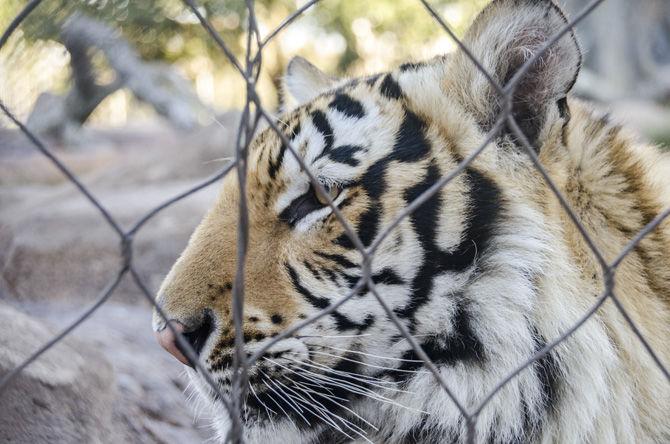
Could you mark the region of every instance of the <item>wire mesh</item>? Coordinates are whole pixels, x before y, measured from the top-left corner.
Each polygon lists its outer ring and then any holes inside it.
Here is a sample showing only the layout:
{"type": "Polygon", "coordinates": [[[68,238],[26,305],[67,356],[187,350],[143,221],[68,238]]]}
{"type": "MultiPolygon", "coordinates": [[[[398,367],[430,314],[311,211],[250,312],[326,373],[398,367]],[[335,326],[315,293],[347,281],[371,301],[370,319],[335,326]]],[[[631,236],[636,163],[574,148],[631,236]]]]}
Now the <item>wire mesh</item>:
{"type": "MultiPolygon", "coordinates": [[[[371,292],[392,322],[461,413],[467,427],[468,442],[474,443],[477,416],[505,385],[576,332],[607,300],[611,300],[669,382],[670,374],[614,292],[615,272],[622,261],[643,239],[670,216],[670,208],[656,216],[632,239],[613,261],[607,262],[584,226],[539,160],[536,152],[511,112],[511,101],[521,79],[537,60],[577,24],[596,9],[604,0],[593,0],[556,34],[517,71],[505,85],[498,84],[466,46],[460,41],[434,8],[425,0],[418,1],[485,77],[503,104],[494,124],[479,147],[410,203],[381,231],[369,246],[365,246],[324,187],[316,178],[291,142],[280,129],[271,113],[264,109],[256,88],[262,65],[262,53],[268,43],[319,0],[308,1],[262,38],[252,0],[246,0],[247,19],[246,48],[243,61],[238,60],[219,34],[203,15],[195,0],[183,0],[245,82],[246,101],[237,134],[235,159],[213,176],[150,210],[128,230],[124,230],[107,209],[37,135],[30,131],[0,99],[0,110],[11,120],[39,151],[51,161],[98,211],[101,217],[118,234],[120,263],[116,274],[100,293],[96,301],[69,325],[19,365],[0,379],[0,397],[18,374],[85,321],[111,297],[124,275],[129,273],[143,295],[167,322],[166,316],[136,270],[133,260],[133,240],[138,231],[161,211],[204,188],[217,183],[235,168],[240,189],[237,258],[237,266],[233,288],[233,317],[235,332],[235,353],[233,359],[233,380],[230,393],[223,393],[205,367],[199,362],[196,352],[182,334],[175,330],[171,323],[167,323],[187,357],[210,386],[229,414],[232,425],[226,441],[241,442],[243,434],[242,411],[248,385],[248,368],[260,359],[277,343],[336,310],[351,299],[364,288],[371,292]],[[372,278],[371,264],[380,245],[398,225],[466,169],[500,134],[505,124],[512,131],[574,225],[600,265],[605,289],[592,305],[573,326],[539,350],[498,383],[476,408],[468,410],[454,394],[436,366],[378,291],[372,278]],[[274,131],[308,177],[315,190],[330,207],[353,245],[361,254],[361,276],[350,292],[319,312],[285,329],[248,357],[244,351],[244,336],[242,332],[244,301],[244,265],[248,248],[249,226],[246,190],[247,151],[258,126],[263,121],[274,131]]],[[[0,36],[0,50],[26,17],[44,0],[30,0],[0,36]]]]}

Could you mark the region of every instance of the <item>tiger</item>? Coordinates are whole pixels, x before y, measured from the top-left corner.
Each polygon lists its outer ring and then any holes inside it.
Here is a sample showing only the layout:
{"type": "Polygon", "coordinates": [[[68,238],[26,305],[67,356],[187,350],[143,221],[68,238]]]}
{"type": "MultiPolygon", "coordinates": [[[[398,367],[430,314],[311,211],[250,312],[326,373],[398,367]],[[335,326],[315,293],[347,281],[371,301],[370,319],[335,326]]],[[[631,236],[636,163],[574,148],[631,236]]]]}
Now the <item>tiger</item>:
{"type": "MultiPolygon", "coordinates": [[[[252,443],[633,443],[670,443],[670,382],[662,364],[670,361],[670,222],[657,223],[638,243],[630,244],[637,234],[670,206],[670,155],[645,142],[610,117],[571,94],[583,57],[572,30],[549,46],[569,22],[559,7],[549,0],[493,0],[478,15],[462,40],[464,48],[426,61],[405,63],[388,72],[354,78],[337,78],[324,73],[302,57],[290,60],[283,80],[287,103],[274,128],[261,130],[249,144],[246,175],[247,237],[243,279],[242,358],[275,341],[248,369],[239,440],[252,443]],[[507,101],[498,94],[496,84],[503,87],[528,63],[507,101]],[[656,356],[651,355],[619,308],[623,309],[656,356]],[[301,322],[306,325],[284,338],[275,336],[301,322]],[[602,267],[617,263],[614,274],[602,267]],[[499,120],[507,112],[517,121],[499,120]]],[[[215,437],[224,442],[235,426],[221,400],[232,391],[236,335],[232,302],[239,247],[240,182],[235,169],[222,180],[221,191],[162,284],[155,299],[165,317],[154,312],[153,327],[162,346],[190,367],[194,366],[176,340],[176,331],[191,344],[202,371],[186,367],[199,399],[211,414],[215,437]]]]}

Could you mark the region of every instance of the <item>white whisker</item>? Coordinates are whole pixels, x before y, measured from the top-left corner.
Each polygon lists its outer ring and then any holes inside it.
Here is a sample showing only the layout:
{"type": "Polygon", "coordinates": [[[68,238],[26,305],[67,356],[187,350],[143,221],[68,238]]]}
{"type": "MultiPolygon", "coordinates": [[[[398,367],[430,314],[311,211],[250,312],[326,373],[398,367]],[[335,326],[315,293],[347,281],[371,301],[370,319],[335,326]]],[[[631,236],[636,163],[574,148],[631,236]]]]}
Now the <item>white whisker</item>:
{"type": "MultiPolygon", "coordinates": [[[[295,396],[299,397],[304,403],[312,407],[315,410],[311,410],[318,418],[325,419],[322,412],[324,407],[320,408],[313,403],[307,400],[301,395],[293,389],[278,381],[278,383],[282,385],[285,389],[290,391],[295,394],[295,396]]],[[[303,389],[297,388],[299,390],[305,392],[303,389]]],[[[306,408],[308,406],[302,405],[306,408]]],[[[298,383],[293,383],[296,384],[298,383]]],[[[313,392],[316,393],[318,392],[313,392]]]]}
{"type": "MultiPolygon", "coordinates": [[[[322,374],[318,374],[303,368],[301,370],[308,373],[314,377],[328,384],[343,388],[348,391],[375,399],[390,401],[386,398],[365,387],[361,386],[350,381],[322,374]]],[[[320,369],[321,368],[305,363],[301,363],[298,361],[293,361],[299,364],[303,364],[320,369]]]]}
{"type": "Polygon", "coordinates": [[[344,349],[326,345],[322,345],[324,347],[339,351],[361,355],[382,359],[404,362],[425,363],[421,360],[407,359],[390,357],[387,357],[359,351],[344,349]]]}
{"type": "MultiPolygon", "coordinates": [[[[364,379],[368,381],[373,382],[380,384],[389,384],[391,385],[398,384],[401,382],[395,381],[391,381],[382,379],[378,377],[369,375],[341,370],[336,370],[328,367],[324,367],[334,372],[337,372],[343,374],[347,374],[352,375],[358,378],[364,379]]],[[[312,362],[316,365],[323,365],[318,363],[311,359],[307,359],[308,362],[312,362]]],[[[293,354],[300,356],[297,352],[293,352],[293,354]]]]}
{"type": "Polygon", "coordinates": [[[294,381],[294,384],[317,393],[321,396],[328,399],[333,399],[341,401],[346,403],[350,402],[350,400],[333,394],[332,390],[326,387],[322,384],[318,384],[318,381],[312,379],[305,375],[301,375],[301,379],[302,378],[308,381],[314,381],[314,383],[303,381],[298,382],[294,381]],[[326,389],[328,392],[328,394],[323,393],[320,389],[326,389]]]}
{"type": "Polygon", "coordinates": [[[218,162],[230,161],[234,159],[234,157],[228,156],[227,157],[223,157],[219,158],[211,159],[203,162],[203,164],[207,164],[211,163],[218,162]]]}
{"type": "MultiPolygon", "coordinates": [[[[327,417],[323,415],[322,417],[323,413],[328,413],[328,411],[325,407],[320,404],[323,409],[322,415],[316,415],[318,416],[331,425],[336,429],[341,432],[344,433],[339,426],[338,426],[327,417]]],[[[287,370],[300,376],[298,373],[291,369],[273,361],[270,359],[266,357],[264,357],[264,359],[277,365],[287,370]]],[[[314,399],[312,398],[310,397],[310,399],[314,399]]],[[[312,400],[316,402],[318,401],[312,400]]]]}
{"type": "Polygon", "coordinates": [[[307,424],[311,426],[310,422],[307,419],[302,413],[302,408],[298,405],[294,404],[293,399],[290,395],[283,390],[274,382],[269,378],[269,376],[260,370],[261,373],[266,377],[268,381],[276,387],[278,391],[273,390],[275,389],[270,388],[274,392],[290,406],[307,424]],[[287,397],[290,398],[292,399],[287,399],[287,397]]]}
{"type": "Polygon", "coordinates": [[[310,389],[303,389],[309,391],[310,391],[315,394],[326,397],[331,402],[348,411],[358,418],[359,419],[371,427],[376,431],[380,430],[379,429],[351,409],[333,400],[332,397],[326,396],[320,393],[310,389]]]}
{"type": "Polygon", "coordinates": [[[367,363],[349,358],[342,356],[335,355],[330,353],[314,351],[311,353],[332,357],[351,362],[363,365],[374,368],[399,372],[408,373],[417,373],[415,374],[424,373],[429,373],[428,371],[422,370],[408,370],[389,367],[376,365],[367,363]]]}
{"type": "Polygon", "coordinates": [[[324,419],[328,418],[328,423],[332,425],[336,429],[342,433],[346,435],[351,439],[354,439],[345,433],[337,424],[333,422],[333,419],[326,415],[334,416],[339,419],[342,419],[333,413],[326,407],[321,403],[315,399],[308,393],[301,389],[313,402],[314,408],[323,414],[322,418],[324,419]]]}
{"type": "MultiPolygon", "coordinates": [[[[416,334],[414,335],[410,335],[414,338],[423,337],[435,336],[435,334],[416,334]]],[[[407,339],[407,338],[403,336],[397,343],[399,343],[402,341],[406,341],[407,339]]]]}
{"type": "MultiPolygon", "coordinates": [[[[301,370],[308,372],[318,378],[324,379],[331,380],[341,383],[345,383],[352,387],[359,388],[357,389],[373,392],[365,387],[354,383],[352,381],[336,378],[323,374],[314,373],[303,368],[301,370]]],[[[319,370],[329,370],[329,368],[324,366],[320,366],[317,364],[304,361],[300,361],[289,358],[285,358],[297,364],[301,365],[305,365],[313,368],[319,370]]]]}
{"type": "MultiPolygon", "coordinates": [[[[309,379],[317,383],[320,388],[324,388],[328,390],[324,385],[319,382],[320,381],[324,383],[324,384],[328,384],[340,386],[339,384],[340,382],[346,384],[345,382],[330,378],[324,375],[319,375],[309,371],[301,368],[302,372],[306,372],[313,376],[309,379]]],[[[361,390],[353,391],[344,387],[342,387],[353,393],[364,395],[364,396],[375,395],[373,391],[367,390],[368,393],[365,392],[366,389],[359,386],[351,384],[347,384],[352,388],[356,388],[361,390]]],[[[300,373],[294,370],[284,366],[278,363],[274,363],[280,366],[303,378],[307,379],[306,375],[300,373]]],[[[321,396],[326,396],[331,398],[334,396],[328,396],[320,393],[321,396]]],[[[342,398],[338,399],[345,401],[349,401],[342,398]]]]}
{"type": "MultiPolygon", "coordinates": [[[[288,414],[283,408],[277,400],[276,400],[269,394],[268,393],[268,398],[276,404],[277,406],[284,414],[289,420],[293,420],[292,419],[288,414]]],[[[266,381],[263,380],[262,382],[268,387],[268,389],[274,392],[274,390],[268,385],[266,381]]]]}
{"type": "Polygon", "coordinates": [[[361,334],[357,335],[304,335],[294,336],[299,339],[304,338],[345,338],[364,337],[371,336],[371,334],[361,334]]]}
{"type": "MultiPolygon", "coordinates": [[[[383,396],[369,389],[361,387],[356,384],[346,382],[329,376],[317,374],[303,368],[302,370],[311,374],[314,376],[323,380],[327,383],[333,385],[338,386],[350,392],[362,395],[371,399],[373,399],[393,405],[412,411],[420,413],[428,414],[428,412],[410,407],[404,405],[383,396]]],[[[300,364],[309,364],[302,362],[291,360],[294,362],[300,364]]]]}
{"type": "Polygon", "coordinates": [[[324,365],[313,361],[312,359],[307,361],[293,361],[296,362],[301,362],[314,367],[314,366],[325,371],[350,379],[381,389],[403,393],[414,394],[414,393],[404,390],[386,386],[381,384],[389,383],[394,384],[396,382],[388,381],[384,381],[377,378],[372,378],[356,373],[336,370],[324,365]]]}
{"type": "MultiPolygon", "coordinates": [[[[304,390],[300,390],[304,393],[317,404],[322,407],[325,412],[338,420],[346,427],[350,430],[355,433],[368,442],[370,442],[364,434],[365,432],[363,429],[344,418],[334,413],[329,410],[319,402],[312,397],[309,393],[304,390]]],[[[338,427],[337,427],[342,433],[346,435],[351,439],[354,439],[348,435],[344,432],[338,427]]],[[[322,396],[320,393],[312,392],[320,396],[322,396]]]]}
{"type": "Polygon", "coordinates": [[[266,410],[268,414],[268,417],[271,423],[273,423],[272,421],[272,417],[270,413],[271,412],[277,415],[277,412],[267,406],[257,395],[252,385],[249,382],[249,386],[253,395],[266,410]]]}
{"type": "MultiPolygon", "coordinates": [[[[345,402],[349,402],[349,400],[339,397],[335,396],[332,390],[321,382],[315,378],[308,375],[302,374],[290,368],[272,360],[268,358],[263,358],[266,360],[273,363],[298,376],[303,379],[307,380],[312,381],[312,383],[306,382],[301,382],[293,381],[294,384],[304,384],[320,389],[325,390],[329,393],[328,397],[335,398],[341,400],[345,402]]],[[[298,368],[302,371],[303,369],[298,368]]]]}

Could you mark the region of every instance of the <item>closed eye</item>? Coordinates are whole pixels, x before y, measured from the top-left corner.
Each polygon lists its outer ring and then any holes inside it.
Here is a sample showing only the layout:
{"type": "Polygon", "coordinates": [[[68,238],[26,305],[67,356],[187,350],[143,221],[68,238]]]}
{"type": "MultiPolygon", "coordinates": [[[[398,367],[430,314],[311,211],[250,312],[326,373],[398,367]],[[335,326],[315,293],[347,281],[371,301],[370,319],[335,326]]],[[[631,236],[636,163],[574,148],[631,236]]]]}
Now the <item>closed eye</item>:
{"type": "MultiPolygon", "coordinates": [[[[314,187],[311,184],[309,190],[305,193],[292,201],[289,206],[284,209],[279,216],[280,220],[285,222],[292,226],[296,224],[300,220],[309,214],[328,206],[327,200],[323,197],[319,195],[314,187]]],[[[343,190],[336,186],[324,186],[325,190],[333,202],[340,194],[343,190]]]]}

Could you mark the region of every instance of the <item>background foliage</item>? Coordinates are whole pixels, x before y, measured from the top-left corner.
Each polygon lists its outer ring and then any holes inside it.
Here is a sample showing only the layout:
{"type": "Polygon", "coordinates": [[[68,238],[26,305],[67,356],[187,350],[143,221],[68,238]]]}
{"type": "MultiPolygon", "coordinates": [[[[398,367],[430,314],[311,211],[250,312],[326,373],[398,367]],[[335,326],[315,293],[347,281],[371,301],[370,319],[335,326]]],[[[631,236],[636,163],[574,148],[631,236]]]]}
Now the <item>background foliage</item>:
{"type": "MultiPolygon", "coordinates": [[[[45,0],[31,15],[0,53],[0,96],[24,119],[29,115],[38,96],[46,91],[61,94],[71,86],[70,56],[58,37],[63,23],[76,12],[85,14],[119,31],[144,60],[166,62],[190,81],[201,102],[217,113],[239,108],[244,102],[242,81],[181,0],[45,0]]],[[[387,70],[406,60],[422,60],[454,50],[456,46],[417,0],[321,0],[281,33],[264,50],[259,90],[266,106],[271,109],[279,103],[280,79],[288,60],[297,54],[305,57],[327,72],[337,75],[359,75],[387,70]]],[[[604,104],[652,139],[667,144],[670,136],[670,1],[666,0],[607,0],[576,29],[584,50],[585,62],[575,90],[577,94],[604,104]]],[[[201,10],[235,53],[242,57],[246,24],[244,0],[198,0],[201,10]]],[[[155,112],[123,88],[107,97],[87,121],[95,125],[120,126],[155,120],[155,112]]],[[[476,14],[489,0],[431,0],[432,4],[457,34],[461,36],[476,14]]],[[[305,0],[255,0],[261,32],[266,35],[289,15],[305,4],[305,0]]],[[[0,27],[5,27],[25,4],[25,0],[4,0],[0,12],[0,27]]],[[[95,56],[93,60],[103,84],[113,79],[115,74],[106,64],[104,57],[95,56]]],[[[588,0],[556,0],[573,16],[587,5],[588,0]]]]}
{"type": "MultiPolygon", "coordinates": [[[[59,29],[76,10],[113,26],[136,48],[144,59],[165,61],[177,66],[186,77],[193,81],[198,94],[204,102],[216,109],[226,109],[238,106],[243,102],[241,80],[232,70],[219,50],[179,0],[134,1],[126,0],[47,0],[36,9],[0,56],[0,86],[11,94],[8,98],[24,114],[28,112],[38,93],[45,90],[64,90],[68,83],[68,54],[58,42],[59,29]],[[26,86],[26,74],[33,80],[26,86]]],[[[278,82],[284,67],[291,57],[299,54],[309,59],[326,71],[340,75],[384,70],[407,59],[422,59],[451,50],[454,45],[416,0],[346,0],[340,1],[324,0],[312,7],[306,14],[285,30],[264,51],[264,71],[260,88],[269,106],[276,105],[278,82]]],[[[244,1],[200,0],[201,9],[224,39],[239,56],[242,52],[245,27],[244,1]]],[[[456,30],[461,34],[485,1],[439,0],[432,2],[456,30]]],[[[266,33],[305,2],[298,0],[261,0],[256,2],[258,19],[266,33]]],[[[123,123],[137,107],[131,104],[132,99],[120,92],[107,100],[93,118],[99,122],[123,123]]],[[[0,27],[5,26],[26,2],[22,0],[6,0],[7,4],[0,11],[0,27]]]]}

